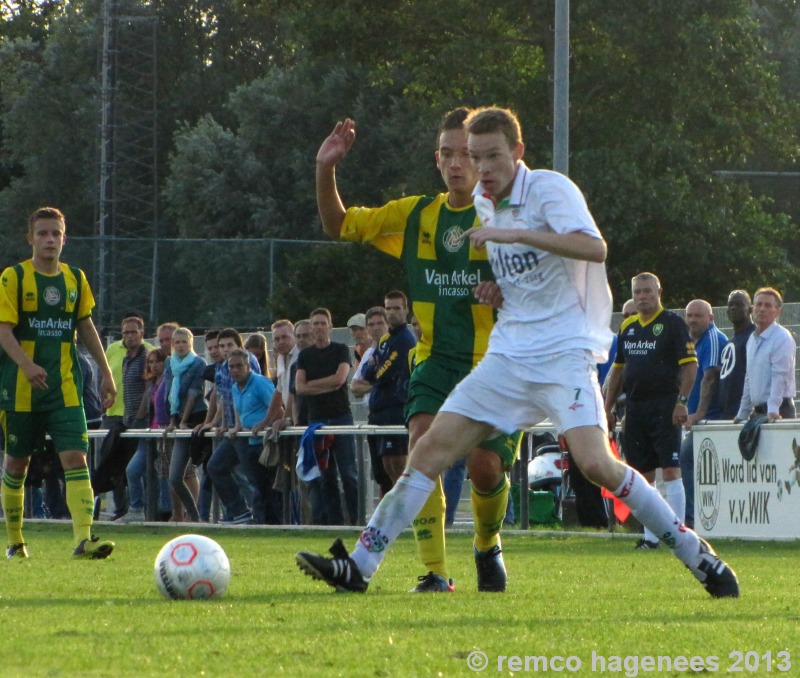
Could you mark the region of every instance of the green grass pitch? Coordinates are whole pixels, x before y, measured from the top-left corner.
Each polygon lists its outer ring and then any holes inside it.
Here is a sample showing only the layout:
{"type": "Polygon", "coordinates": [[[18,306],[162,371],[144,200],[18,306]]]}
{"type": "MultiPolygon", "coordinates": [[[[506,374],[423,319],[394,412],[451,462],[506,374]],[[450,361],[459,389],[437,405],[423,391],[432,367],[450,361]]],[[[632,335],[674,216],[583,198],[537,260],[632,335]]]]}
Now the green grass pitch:
{"type": "Polygon", "coordinates": [[[415,595],[407,593],[422,572],[410,533],[401,536],[365,595],[342,595],[300,573],[293,562],[296,550],[325,551],[335,536],[342,536],[350,549],[356,538],[355,530],[307,531],[196,528],[221,543],[231,559],[232,577],[227,595],[221,601],[166,601],[157,593],[153,578],[154,557],[166,541],[188,530],[180,527],[98,525],[98,533],[117,542],[117,549],[107,561],[72,561],[70,524],[27,524],[25,531],[32,558],[0,563],[0,676],[423,676],[524,675],[544,672],[530,657],[546,658],[550,671],[572,658],[557,675],[695,675],[675,657],[701,658],[707,675],[739,667],[744,675],[797,675],[800,671],[798,584],[799,543],[719,541],[714,546],[739,574],[743,597],[737,600],[712,600],[668,551],[634,552],[631,539],[511,533],[504,536],[504,555],[510,578],[506,594],[477,594],[469,534],[448,534],[449,564],[457,585],[455,594],[415,595]],[[642,657],[667,657],[678,664],[646,670],[642,657]]]}

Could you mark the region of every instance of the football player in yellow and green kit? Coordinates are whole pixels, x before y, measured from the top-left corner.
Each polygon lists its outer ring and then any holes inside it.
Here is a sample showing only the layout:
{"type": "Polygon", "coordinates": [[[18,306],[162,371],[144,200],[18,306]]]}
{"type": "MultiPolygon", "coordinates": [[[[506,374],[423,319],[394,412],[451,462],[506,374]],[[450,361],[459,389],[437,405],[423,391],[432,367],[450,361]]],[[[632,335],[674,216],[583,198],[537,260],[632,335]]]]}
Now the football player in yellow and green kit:
{"type": "Polygon", "coordinates": [[[65,235],[65,217],[57,208],[45,207],[37,210],[29,217],[27,239],[32,248],[32,258],[4,270],[0,279],[0,393],[0,408],[5,414],[6,454],[0,491],[8,538],[7,558],[24,560],[29,554],[22,533],[24,483],[31,455],[44,448],[45,434],[49,434],[59,455],[66,481],[66,499],[72,518],[75,543],[72,557],[90,559],[106,558],[113,551],[114,543],[94,538],[91,533],[94,500],[87,463],[88,437],[82,399],[82,377],[75,344],[76,332],[98,365],[102,378],[101,394],[104,407],[111,406],[115,396],[115,384],[91,316],[95,301],[83,272],[60,261],[65,235]]]}
{"type": "MultiPolygon", "coordinates": [[[[378,208],[344,207],[335,180],[335,166],[347,154],[355,139],[355,124],[350,118],[338,123],[319,149],[316,161],[316,185],[318,205],[325,234],[342,240],[371,243],[380,250],[401,259],[406,273],[413,311],[423,331],[416,350],[416,366],[410,382],[406,417],[409,429],[409,450],[426,431],[449,393],[483,357],[496,316],[491,304],[501,299],[484,249],[475,248],[460,236],[477,223],[472,193],[478,177],[470,161],[463,122],[470,111],[462,107],[447,114],[440,125],[435,161],[449,192],[432,196],[416,196],[396,200],[378,208]]],[[[509,486],[505,472],[514,461],[520,436],[501,435],[483,443],[473,451],[467,462],[473,490],[471,496],[475,528],[474,546],[479,591],[505,591],[506,573],[501,553],[499,533],[506,510],[509,486]]],[[[412,525],[420,554],[430,573],[420,578],[415,592],[453,591],[445,560],[445,500],[441,480],[412,525]]]]}

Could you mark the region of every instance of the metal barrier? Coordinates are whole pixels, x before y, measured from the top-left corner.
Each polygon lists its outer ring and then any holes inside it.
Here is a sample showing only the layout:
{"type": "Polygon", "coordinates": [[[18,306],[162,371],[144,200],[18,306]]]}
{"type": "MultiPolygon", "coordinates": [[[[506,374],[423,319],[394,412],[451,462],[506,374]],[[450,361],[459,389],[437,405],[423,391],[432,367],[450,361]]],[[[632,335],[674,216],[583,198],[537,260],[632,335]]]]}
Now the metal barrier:
{"type": "MultiPolygon", "coordinates": [[[[375,502],[374,483],[370,482],[368,471],[370,467],[366,438],[370,435],[408,435],[408,429],[404,426],[380,426],[363,423],[343,426],[325,426],[316,430],[315,435],[356,435],[356,452],[359,496],[357,524],[366,524],[369,510],[375,502]]],[[[155,441],[165,438],[190,438],[192,430],[176,429],[168,433],[163,429],[130,429],[122,433],[121,438],[149,439],[146,470],[146,495],[145,518],[149,521],[156,521],[159,492],[155,464],[157,453],[155,441]]],[[[282,458],[290,461],[283,488],[283,524],[291,523],[290,495],[296,484],[294,457],[296,446],[283,449],[282,458]]],[[[521,497],[528,496],[528,480],[527,467],[533,451],[533,438],[528,436],[527,443],[520,446],[519,462],[521,470],[519,483],[521,497]]],[[[89,468],[95,468],[97,464],[97,441],[102,442],[108,432],[107,428],[88,431],[90,442],[89,468]]],[[[303,425],[283,429],[279,435],[279,443],[301,437],[307,429],[303,425]]],[[[529,507],[527,501],[520,501],[520,529],[529,529],[529,507]]],[[[552,426],[541,424],[523,432],[540,434],[554,431],[552,426]]],[[[212,523],[217,521],[219,514],[218,502],[215,495],[212,511],[212,523]]],[[[249,431],[238,432],[237,437],[253,437],[249,431]]],[[[205,437],[215,440],[214,432],[206,432],[205,437]]],[[[260,432],[259,437],[264,438],[266,432],[260,432]]]]}

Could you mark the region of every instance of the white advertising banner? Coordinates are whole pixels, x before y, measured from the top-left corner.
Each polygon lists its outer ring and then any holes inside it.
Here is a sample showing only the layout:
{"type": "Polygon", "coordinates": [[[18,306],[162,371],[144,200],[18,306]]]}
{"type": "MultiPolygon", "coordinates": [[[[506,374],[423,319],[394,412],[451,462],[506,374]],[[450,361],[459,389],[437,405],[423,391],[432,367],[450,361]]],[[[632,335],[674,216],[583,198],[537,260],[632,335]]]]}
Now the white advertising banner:
{"type": "Polygon", "coordinates": [[[695,460],[695,529],[701,535],[711,537],[736,537],[774,539],[800,539],[800,422],[787,421],[762,426],[757,453],[751,462],[745,461],[739,451],[738,440],[741,425],[725,424],[700,425],[693,428],[693,444],[695,460]]]}

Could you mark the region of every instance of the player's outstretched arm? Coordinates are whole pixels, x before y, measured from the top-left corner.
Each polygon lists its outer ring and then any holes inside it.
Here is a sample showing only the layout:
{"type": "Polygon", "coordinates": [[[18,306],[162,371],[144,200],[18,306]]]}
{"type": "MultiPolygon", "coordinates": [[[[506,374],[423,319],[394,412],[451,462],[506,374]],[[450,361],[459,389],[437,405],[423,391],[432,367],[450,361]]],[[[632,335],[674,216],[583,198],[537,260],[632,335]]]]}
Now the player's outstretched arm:
{"type": "Polygon", "coordinates": [[[355,140],[355,123],[350,118],[337,122],[333,131],[323,142],[318,152],[316,160],[316,191],[318,206],[324,232],[330,237],[338,240],[346,210],[338,192],[335,174],[335,167],[338,162],[347,155],[355,140]]]}
{"type": "Polygon", "coordinates": [[[473,245],[477,248],[483,248],[487,242],[506,244],[525,244],[567,258],[601,263],[605,261],[607,250],[606,244],[604,240],[582,232],[561,233],[545,232],[517,229],[503,229],[487,227],[473,227],[465,232],[462,237],[469,237],[473,245]]]}

